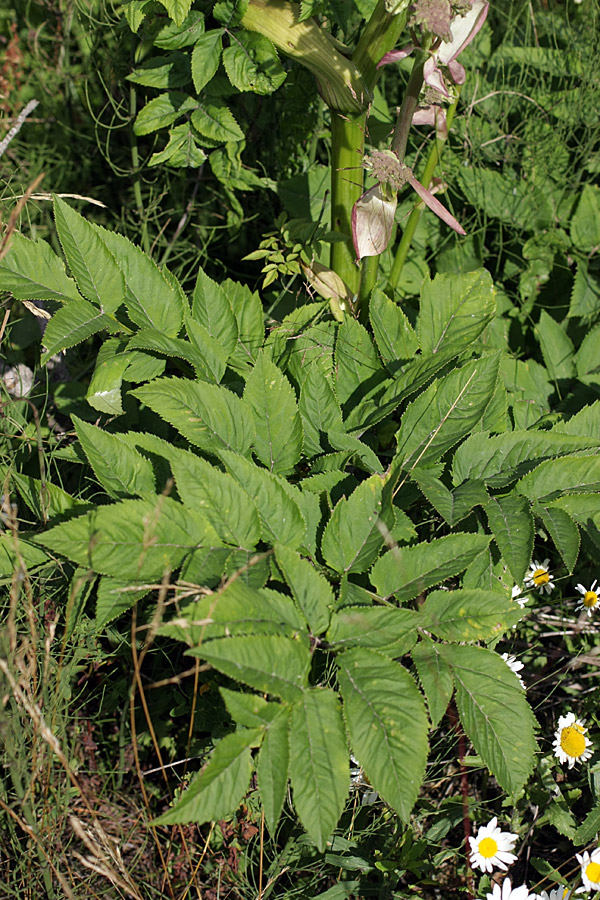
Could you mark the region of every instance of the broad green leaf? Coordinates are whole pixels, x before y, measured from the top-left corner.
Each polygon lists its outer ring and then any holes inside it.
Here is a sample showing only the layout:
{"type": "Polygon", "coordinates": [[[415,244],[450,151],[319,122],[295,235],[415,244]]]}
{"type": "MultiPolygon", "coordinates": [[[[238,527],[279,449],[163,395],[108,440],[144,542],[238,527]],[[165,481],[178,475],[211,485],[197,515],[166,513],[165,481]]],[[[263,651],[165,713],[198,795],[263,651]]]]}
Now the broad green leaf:
{"type": "Polygon", "coordinates": [[[445,348],[436,355],[418,358],[404,367],[401,373],[385,380],[368,391],[364,398],[348,411],[345,423],[346,429],[363,431],[391,415],[399,406],[403,400],[415,393],[429,382],[444,367],[461,352],[454,345],[450,348],[445,348]]]}
{"type": "Polygon", "coordinates": [[[161,151],[153,153],[147,166],[167,165],[174,168],[180,168],[187,167],[198,168],[203,165],[207,158],[205,151],[198,144],[198,134],[193,130],[190,121],[169,128],[167,145],[161,151]]]}
{"type": "Polygon", "coordinates": [[[369,315],[374,335],[382,359],[385,365],[396,364],[411,360],[415,357],[419,347],[416,335],[406,316],[400,307],[386,296],[379,287],[375,287],[372,294],[369,307],[369,315]]]}
{"type": "Polygon", "coordinates": [[[18,542],[12,532],[0,532],[0,578],[12,577],[14,572],[20,571],[23,564],[27,570],[43,564],[49,560],[48,554],[39,547],[32,544],[22,535],[18,535],[18,542]]]}
{"type": "Polygon", "coordinates": [[[95,368],[87,390],[86,397],[89,404],[96,410],[112,415],[119,415],[123,412],[121,392],[123,376],[129,365],[131,354],[115,352],[120,343],[115,338],[104,343],[97,355],[95,368]]]}
{"type": "Polygon", "coordinates": [[[228,470],[256,505],[261,521],[263,540],[271,544],[279,542],[295,549],[300,547],[305,537],[306,523],[301,511],[299,502],[302,498],[302,494],[284,481],[240,456],[232,453],[221,451],[219,454],[228,470]]]}
{"type": "Polygon", "coordinates": [[[159,95],[148,102],[138,113],[134,125],[134,131],[137,136],[145,135],[169,126],[179,118],[197,107],[197,101],[185,93],[178,91],[170,91],[159,95]]]}
{"type": "Polygon", "coordinates": [[[285,700],[295,700],[301,696],[306,685],[311,662],[310,650],[299,641],[282,636],[270,635],[250,635],[229,637],[212,640],[207,644],[197,648],[190,648],[186,653],[205,659],[219,671],[261,692],[276,695],[285,700]]]}
{"type": "Polygon", "coordinates": [[[153,260],[138,247],[118,233],[102,230],[102,239],[112,253],[123,273],[125,280],[125,303],[129,317],[133,323],[142,328],[152,328],[174,338],[179,332],[183,320],[184,304],[180,293],[172,286],[153,260]]]}
{"type": "Polygon", "coordinates": [[[575,352],[572,342],[559,323],[544,310],[542,310],[536,330],[540,343],[542,353],[550,378],[555,381],[562,379],[571,379],[575,374],[575,365],[574,360],[575,352]]]}
{"type": "Polygon", "coordinates": [[[191,68],[194,85],[197,94],[199,94],[213,77],[217,71],[221,57],[223,28],[205,32],[195,43],[191,58],[191,68]]]}
{"type": "Polygon", "coordinates": [[[343,428],[341,411],[330,380],[318,367],[314,366],[309,368],[301,387],[299,405],[299,409],[302,419],[304,439],[303,447],[305,454],[309,457],[320,454],[328,449],[326,437],[331,430],[341,432],[343,428]]]}
{"type": "Polygon", "coordinates": [[[228,353],[218,341],[210,335],[207,329],[189,315],[185,316],[185,327],[190,342],[195,351],[197,361],[195,366],[199,367],[197,362],[202,361],[202,371],[208,381],[219,383],[222,379],[227,366],[228,353]]]}
{"type": "Polygon", "coordinates": [[[366,329],[357,320],[350,316],[345,316],[343,322],[338,329],[335,354],[337,383],[336,393],[342,406],[350,401],[352,405],[362,398],[367,390],[383,379],[384,373],[371,339],[366,329]]]}
{"type": "MultiPolygon", "coordinates": [[[[238,326],[231,304],[231,293],[225,291],[224,287],[218,284],[208,277],[203,270],[199,268],[193,296],[192,309],[192,318],[197,322],[221,345],[228,357],[236,349],[238,338],[238,326]]],[[[264,333],[264,327],[262,323],[262,308],[260,318],[260,327],[261,343],[264,333]]]]}
{"type": "Polygon", "coordinates": [[[440,654],[435,643],[425,638],[412,650],[411,655],[416,668],[418,676],[426,697],[432,727],[436,727],[444,715],[450,702],[454,688],[451,668],[440,654]]]}
{"type": "Polygon", "coordinates": [[[411,476],[427,499],[437,511],[441,514],[448,524],[452,527],[468,515],[475,506],[486,504],[488,496],[481,480],[468,480],[453,490],[449,490],[443,482],[430,469],[418,467],[411,471],[411,476]]]}
{"type": "Polygon", "coordinates": [[[244,366],[255,361],[263,345],[265,334],[264,313],[262,303],[257,293],[250,290],[247,285],[243,285],[227,279],[221,286],[225,292],[230,303],[237,323],[238,335],[236,350],[233,355],[240,365],[244,366]]]}
{"type": "Polygon", "coordinates": [[[294,550],[287,546],[279,544],[275,547],[277,563],[292,591],[295,601],[306,617],[313,634],[318,635],[327,629],[334,602],[333,593],[328,581],[320,574],[308,560],[304,559],[294,550]]]}
{"type": "Polygon", "coordinates": [[[52,551],[96,572],[122,579],[126,576],[133,582],[140,580],[160,580],[164,574],[177,568],[185,558],[199,548],[223,546],[220,539],[206,518],[196,511],[190,510],[168,497],[160,496],[153,501],[132,499],[100,507],[87,514],[60,524],[39,535],[38,542],[52,551]]]}
{"type": "Polygon", "coordinates": [[[593,840],[600,831],[600,802],[597,802],[581,824],[577,829],[574,838],[574,842],[578,845],[584,845],[593,840]]]}
{"type": "Polygon", "coordinates": [[[12,472],[10,476],[12,482],[17,489],[20,496],[39,520],[45,522],[49,519],[79,507],[87,506],[86,502],[72,496],[57,485],[47,482],[43,482],[37,478],[16,472],[12,472]]]}
{"type": "Polygon", "coordinates": [[[123,302],[125,295],[125,285],[123,275],[114,257],[102,239],[100,230],[71,208],[64,200],[54,196],[54,214],[60,241],[72,274],[75,278],[81,294],[107,314],[114,313],[123,302]]]}
{"type": "Polygon", "coordinates": [[[286,77],[286,73],[279,60],[275,49],[269,40],[261,34],[249,31],[240,30],[235,33],[237,37],[223,53],[223,63],[231,84],[240,92],[250,91],[262,95],[267,95],[273,92],[282,84],[286,77]]]}
{"type": "Polygon", "coordinates": [[[371,572],[370,578],[382,598],[394,594],[399,602],[407,602],[431,587],[464,570],[474,558],[486,548],[490,540],[489,536],[479,534],[456,533],[408,547],[398,547],[389,551],[377,561],[371,572]]]}
{"type": "Polygon", "coordinates": [[[577,373],[580,378],[588,375],[595,376],[595,381],[600,381],[600,361],[596,349],[600,340],[600,322],[586,334],[576,354],[576,363],[577,373]]]}
{"type": "MultiPolygon", "coordinates": [[[[521,173],[504,166],[502,172],[484,167],[461,167],[458,176],[460,184],[470,204],[480,211],[487,217],[498,220],[520,230],[531,232],[555,226],[556,216],[548,189],[548,179],[541,179],[536,184],[528,179],[523,179],[521,173]]],[[[527,52],[536,48],[527,48],[527,52]]]]}
{"type": "Polygon", "coordinates": [[[497,354],[472,361],[437,380],[409,405],[402,417],[400,428],[396,435],[397,445],[395,463],[404,470],[411,470],[415,465],[435,461],[462,438],[471,432],[482,416],[494,392],[498,373],[499,356],[497,354]]]}
{"type": "Polygon", "coordinates": [[[189,83],[191,78],[189,55],[178,52],[174,52],[165,56],[152,57],[144,62],[126,77],[130,81],[134,83],[163,90],[181,87],[189,83]]]}
{"type": "Polygon", "coordinates": [[[191,780],[191,782],[166,813],[154,820],[154,824],[163,825],[193,822],[198,825],[213,820],[223,819],[235,812],[243,799],[249,785],[252,771],[251,748],[260,744],[263,729],[256,729],[242,729],[225,736],[216,746],[205,768],[191,780]]]}
{"type": "Polygon", "coordinates": [[[456,700],[462,726],[476,749],[503,790],[515,795],[523,786],[534,768],[536,747],[534,732],[535,720],[530,707],[511,670],[497,653],[480,647],[439,644],[438,649],[447,663],[451,666],[456,687],[456,700]]]}
{"type": "Polygon", "coordinates": [[[433,280],[425,279],[421,291],[420,311],[417,326],[417,334],[423,354],[437,354],[445,345],[457,345],[462,349],[466,348],[474,342],[494,316],[496,312],[496,300],[495,291],[491,277],[485,269],[479,269],[472,272],[458,274],[452,273],[438,274],[433,280]]]}
{"type": "Polygon", "coordinates": [[[532,500],[552,499],[559,496],[563,493],[580,493],[600,491],[600,455],[592,456],[565,457],[545,461],[518,482],[515,489],[532,500]]]}
{"type": "Polygon", "coordinates": [[[600,440],[597,436],[587,437],[543,431],[517,431],[493,436],[486,433],[477,433],[468,438],[456,451],[453,461],[453,481],[456,486],[470,479],[479,479],[492,487],[503,487],[527,472],[543,459],[599,446],[600,440]]]}
{"type": "MultiPolygon", "coordinates": [[[[580,542],[579,529],[571,517],[565,510],[551,504],[543,504],[535,502],[533,508],[535,513],[541,520],[551,537],[556,548],[559,552],[568,571],[572,574],[579,554],[580,542]]],[[[598,510],[600,513],[600,503],[598,503],[598,510]]]]}
{"type": "Polygon", "coordinates": [[[212,466],[205,460],[189,452],[173,448],[170,462],[179,495],[185,505],[202,510],[222,539],[230,544],[248,549],[254,548],[260,539],[260,525],[258,513],[255,505],[233,477],[212,466]]]}
{"type": "Polygon", "coordinates": [[[290,475],[300,458],[302,447],[302,425],[293,388],[277,366],[261,353],[252,371],[247,378],[244,394],[244,399],[253,413],[256,432],[254,443],[254,452],[273,474],[290,475]]]}
{"type": "Polygon", "coordinates": [[[591,252],[600,244],[600,190],[597,185],[585,184],[581,192],[575,213],[571,219],[570,228],[571,239],[576,248],[586,253],[591,252]]]}
{"type": "Polygon", "coordinates": [[[417,638],[417,628],[421,625],[421,618],[418,612],[390,607],[346,606],[333,614],[330,627],[327,633],[327,641],[333,651],[357,647],[362,647],[379,651],[386,655],[401,656],[417,638]]]}
{"type": "Polygon", "coordinates": [[[242,693],[238,690],[233,690],[220,686],[219,691],[224,701],[228,712],[237,725],[250,728],[261,727],[270,723],[282,709],[281,704],[270,702],[257,694],[242,693]]]}
{"type": "Polygon", "coordinates": [[[162,25],[151,41],[154,46],[167,50],[177,50],[194,45],[204,32],[204,15],[198,11],[192,9],[182,24],[178,25],[171,21],[162,25]]]}
{"type": "Polygon", "coordinates": [[[194,128],[202,135],[216,142],[238,141],[243,139],[244,135],[236,120],[228,107],[222,104],[210,104],[199,101],[197,107],[191,115],[191,121],[194,128]]]}
{"type": "Polygon", "coordinates": [[[267,727],[258,757],[257,766],[258,787],[268,829],[273,836],[284,804],[288,779],[290,742],[289,709],[285,706],[267,727]]]}
{"type": "Polygon", "coordinates": [[[499,550],[509,569],[516,584],[521,584],[532,558],[534,534],[534,524],[529,502],[523,496],[516,493],[511,493],[504,495],[490,496],[485,508],[489,525],[499,550]]]}
{"type": "MultiPolygon", "coordinates": [[[[597,400],[584,406],[574,415],[566,421],[558,421],[551,431],[558,434],[569,434],[578,436],[580,438],[591,438],[600,445],[600,437],[598,433],[598,423],[600,420],[600,400],[597,400]]],[[[591,442],[589,446],[594,446],[591,442]]]]}
{"type": "Polygon", "coordinates": [[[495,591],[475,590],[461,590],[443,591],[432,591],[421,608],[422,620],[422,627],[443,640],[456,642],[485,640],[499,636],[509,628],[518,622],[522,615],[520,607],[508,596],[495,591]]]}
{"type": "Polygon", "coordinates": [[[176,25],[182,25],[190,11],[192,0],[159,0],[159,1],[167,11],[169,15],[176,25]]]}
{"type": "Polygon", "coordinates": [[[368,445],[362,442],[354,436],[341,431],[331,430],[328,435],[331,445],[335,450],[348,451],[352,453],[356,465],[361,468],[370,473],[383,473],[384,466],[375,453],[368,445]]]}
{"type": "Polygon", "coordinates": [[[344,706],[344,715],[349,734],[351,747],[372,786],[398,814],[404,822],[408,821],[423,779],[427,757],[428,722],[422,697],[409,673],[397,662],[383,657],[372,650],[357,648],[343,653],[337,659],[339,680],[344,706]]]}
{"type": "Polygon", "coordinates": [[[370,566],[379,553],[384,542],[378,523],[382,510],[382,479],[377,475],[373,475],[358,486],[349,498],[344,497],[338,502],[324,531],[321,547],[326,563],[339,573],[364,572],[370,566]]]}
{"type": "Polygon", "coordinates": [[[588,259],[578,259],[577,267],[572,289],[568,314],[569,318],[579,316],[596,317],[600,309],[600,280],[589,268],[588,259]]]}
{"type": "Polygon", "coordinates": [[[96,604],[95,623],[97,628],[101,629],[130,609],[137,602],[145,597],[149,592],[148,587],[142,587],[136,590],[134,586],[129,583],[105,576],[99,578],[96,590],[96,604]]]}
{"type": "Polygon", "coordinates": [[[122,440],[119,434],[107,432],[72,415],[78,439],[88,460],[101,484],[111,497],[118,499],[155,492],[156,488],[152,464],[132,447],[122,440]]]}
{"type": "Polygon", "coordinates": [[[18,300],[50,299],[65,302],[81,299],[75,282],[66,275],[64,263],[54,252],[48,243],[41,241],[33,241],[14,231],[8,244],[8,251],[0,263],[0,290],[8,291],[18,300]]]}
{"type": "Polygon", "coordinates": [[[112,332],[120,328],[113,318],[102,312],[94,305],[86,300],[81,299],[72,301],[59,309],[48,323],[43,338],[45,352],[41,362],[46,363],[51,357],[63,350],[76,345],[97,333],[104,330],[112,332]]]}
{"type": "Polygon", "coordinates": [[[180,431],[190,442],[206,451],[214,453],[224,448],[230,449],[241,454],[248,454],[255,435],[251,412],[240,398],[222,386],[173,377],[162,377],[131,392],[164,419],[180,431]]]}
{"type": "Polygon", "coordinates": [[[170,337],[154,328],[141,328],[130,340],[129,347],[139,349],[146,350],[162,354],[169,358],[181,358],[192,364],[200,377],[206,374],[208,380],[213,381],[211,373],[206,368],[202,353],[189,341],[174,337],[170,337]]]}
{"type": "MultiPolygon", "coordinates": [[[[190,646],[207,646],[207,641],[233,636],[270,634],[297,637],[299,631],[306,633],[306,623],[290,598],[275,591],[261,592],[244,583],[242,578],[238,577],[227,582],[223,588],[212,593],[206,593],[195,601],[182,607],[176,617],[160,626],[161,634],[186,643],[190,646]]],[[[305,643],[309,639],[305,633],[305,643]]]]}
{"type": "Polygon", "coordinates": [[[302,824],[322,853],[341,815],[348,794],[350,781],[348,748],[338,695],[328,688],[312,688],[305,691],[292,707],[290,725],[290,777],[292,786],[294,805],[302,824]]]}

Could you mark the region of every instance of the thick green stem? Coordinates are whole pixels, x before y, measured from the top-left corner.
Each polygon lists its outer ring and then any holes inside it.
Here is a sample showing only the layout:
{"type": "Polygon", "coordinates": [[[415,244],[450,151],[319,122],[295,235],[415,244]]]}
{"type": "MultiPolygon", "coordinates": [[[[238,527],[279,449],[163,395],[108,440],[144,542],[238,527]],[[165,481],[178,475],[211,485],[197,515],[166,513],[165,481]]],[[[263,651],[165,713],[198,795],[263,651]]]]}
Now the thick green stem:
{"type": "Polygon", "coordinates": [[[356,262],[351,236],[351,215],[353,206],[363,192],[363,175],[362,160],[364,149],[365,115],[353,119],[343,118],[332,110],[331,176],[332,230],[347,235],[347,241],[332,243],[331,267],[342,279],[353,294],[358,294],[360,285],[360,270],[356,262]]]}
{"type": "Polygon", "coordinates": [[[379,264],[379,256],[371,256],[364,259],[362,263],[362,275],[359,294],[357,304],[359,314],[359,318],[363,321],[368,317],[368,303],[373,289],[376,283],[379,264]]]}
{"type": "MultiPolygon", "coordinates": [[[[331,267],[343,280],[352,293],[358,296],[358,306],[367,295],[360,290],[361,271],[356,263],[351,237],[351,220],[352,208],[363,192],[363,179],[362,160],[364,152],[366,114],[351,118],[342,117],[332,110],[331,186],[332,200],[332,229],[347,235],[348,241],[332,244],[331,267]]],[[[406,23],[406,11],[395,16],[386,11],[385,0],[379,0],[377,5],[358,42],[352,61],[360,72],[369,90],[373,89],[379,77],[377,65],[383,55],[394,47],[406,23]]]]}
{"type": "MultiPolygon", "coordinates": [[[[398,283],[417,227],[424,207],[423,201],[415,206],[410,215],[397,249],[390,277],[390,288],[395,289],[398,283]]],[[[446,139],[435,136],[422,177],[421,182],[425,187],[429,188],[435,169],[439,162],[446,139]]],[[[446,112],[446,125],[449,132],[456,110],[459,96],[446,112]]]]}

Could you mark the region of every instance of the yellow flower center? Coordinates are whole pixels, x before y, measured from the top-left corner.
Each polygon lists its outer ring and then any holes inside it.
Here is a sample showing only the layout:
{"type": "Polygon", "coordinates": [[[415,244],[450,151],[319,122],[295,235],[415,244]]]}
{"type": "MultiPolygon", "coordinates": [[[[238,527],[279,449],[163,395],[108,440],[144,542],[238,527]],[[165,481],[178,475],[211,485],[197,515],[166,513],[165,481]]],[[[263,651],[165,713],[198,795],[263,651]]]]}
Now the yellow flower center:
{"type": "Polygon", "coordinates": [[[600,882],[600,863],[592,862],[587,865],[586,870],[586,875],[590,882],[596,884],[600,882]]]}
{"type": "Polygon", "coordinates": [[[493,838],[489,837],[485,837],[480,841],[479,846],[479,853],[485,858],[492,858],[497,853],[498,849],[498,844],[493,838]]]}
{"type": "Polygon", "coordinates": [[[569,889],[567,888],[566,887],[563,891],[562,900],[565,900],[569,893],[569,889]]]}
{"type": "Polygon", "coordinates": [[[598,601],[598,594],[593,591],[587,591],[583,597],[583,603],[587,608],[591,608],[597,605],[598,601]]]}
{"type": "Polygon", "coordinates": [[[583,733],[585,729],[576,724],[575,725],[564,727],[561,733],[560,742],[562,750],[570,757],[578,758],[582,756],[585,751],[585,738],[583,733]]]}
{"type": "Polygon", "coordinates": [[[549,582],[549,575],[547,570],[543,568],[538,568],[533,574],[532,578],[534,583],[538,587],[549,582]]]}

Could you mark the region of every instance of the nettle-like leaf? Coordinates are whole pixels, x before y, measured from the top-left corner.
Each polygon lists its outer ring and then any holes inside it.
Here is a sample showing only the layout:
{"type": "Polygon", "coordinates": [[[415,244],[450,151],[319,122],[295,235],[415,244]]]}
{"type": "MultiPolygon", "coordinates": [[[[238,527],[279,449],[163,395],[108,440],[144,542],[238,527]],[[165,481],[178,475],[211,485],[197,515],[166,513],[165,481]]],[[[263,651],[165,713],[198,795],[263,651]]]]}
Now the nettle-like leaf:
{"type": "Polygon", "coordinates": [[[282,706],[277,714],[266,727],[263,740],[257,762],[258,787],[267,826],[270,832],[274,834],[285,800],[289,769],[290,743],[289,706],[282,706]]]}
{"type": "Polygon", "coordinates": [[[559,323],[543,309],[536,330],[538,335],[543,358],[550,377],[555,380],[572,378],[575,374],[575,349],[570,339],[559,323]]]}
{"type": "Polygon", "coordinates": [[[485,433],[472,434],[455,452],[453,460],[453,484],[458,485],[469,479],[480,479],[491,487],[502,488],[532,469],[542,460],[577,451],[600,446],[600,440],[597,435],[587,437],[569,434],[543,431],[515,431],[515,432],[491,436],[485,433]]]}
{"type": "Polygon", "coordinates": [[[405,314],[400,307],[386,296],[380,288],[374,287],[369,306],[369,316],[377,346],[384,364],[392,369],[396,365],[413,359],[419,348],[417,337],[405,314]]]}
{"type": "Polygon", "coordinates": [[[302,824],[322,853],[343,811],[350,784],[349,756],[339,697],[331,690],[326,688],[311,688],[302,693],[292,706],[290,724],[290,776],[293,793],[294,805],[302,824]]]}
{"type": "Polygon", "coordinates": [[[427,744],[428,722],[422,697],[409,673],[398,662],[383,657],[373,650],[358,648],[342,653],[337,659],[340,688],[343,700],[343,709],[352,749],[374,789],[391,805],[404,822],[408,821],[424,776],[428,748],[427,744]]]}
{"type": "Polygon", "coordinates": [[[173,90],[163,93],[149,101],[138,113],[134,125],[134,131],[138,136],[146,135],[171,125],[179,118],[197,108],[197,100],[182,92],[173,90]]]}
{"type": "Polygon", "coordinates": [[[417,671],[418,676],[426,697],[432,726],[437,726],[444,715],[450,702],[454,689],[454,685],[451,668],[439,652],[438,645],[424,637],[417,646],[413,648],[411,655],[417,671]]]}
{"type": "Polygon", "coordinates": [[[125,304],[128,315],[132,322],[140,328],[150,328],[171,337],[177,336],[181,327],[185,306],[185,302],[175,283],[156,264],[148,255],[122,235],[103,229],[100,236],[115,259],[124,276],[125,284],[125,304]]]}
{"type": "Polygon", "coordinates": [[[126,574],[133,580],[158,580],[179,567],[184,559],[203,547],[222,547],[223,543],[208,520],[198,511],[187,508],[168,497],[161,496],[153,500],[128,499],[108,506],[101,506],[86,515],[75,518],[49,529],[38,537],[38,542],[43,546],[93,571],[119,578],[126,574]]]}
{"type": "MultiPolygon", "coordinates": [[[[565,510],[551,504],[544,504],[535,502],[533,506],[534,513],[539,517],[552,538],[555,546],[559,552],[568,571],[572,573],[578,558],[581,540],[578,527],[570,515],[565,510]]],[[[600,513],[600,501],[597,509],[600,513]]]]}
{"type": "Polygon", "coordinates": [[[112,498],[119,499],[155,492],[155,480],[152,464],[132,447],[122,440],[119,434],[113,434],[79,419],[73,415],[72,419],[82,448],[99,481],[112,498]]]}
{"type": "Polygon", "coordinates": [[[396,436],[397,446],[395,464],[405,470],[437,460],[463,437],[470,433],[481,418],[494,392],[498,375],[499,355],[495,354],[468,363],[434,382],[415,400],[408,406],[402,418],[401,426],[396,436]]]}
{"type": "Polygon", "coordinates": [[[84,299],[71,301],[57,311],[49,322],[44,333],[43,341],[45,352],[41,362],[45,363],[53,356],[63,350],[71,347],[102,331],[114,332],[121,330],[119,324],[110,316],[103,312],[96,306],[84,299]]]}
{"type": "Polygon", "coordinates": [[[64,200],[54,196],[54,213],[59,238],[71,271],[76,280],[81,294],[105,313],[113,314],[123,302],[125,295],[125,284],[123,275],[114,257],[102,239],[100,230],[70,207],[64,200]]]}
{"type": "Polygon", "coordinates": [[[596,492],[600,491],[600,455],[592,456],[565,457],[545,461],[518,482],[515,489],[532,500],[554,499],[564,493],[573,493],[596,492]]]}
{"type": "Polygon", "coordinates": [[[237,809],[248,788],[252,771],[252,762],[251,749],[259,745],[263,734],[263,729],[242,729],[226,736],[217,744],[206,767],[195,777],[168,811],[155,820],[155,824],[173,824],[193,822],[197,824],[225,818],[237,809]]]}
{"type": "Polygon", "coordinates": [[[217,71],[221,57],[223,29],[216,29],[207,32],[199,37],[195,42],[191,58],[191,69],[194,86],[198,95],[213,77],[217,71]]]}
{"type": "Polygon", "coordinates": [[[328,626],[334,601],[332,589],[329,583],[314,567],[308,560],[304,559],[295,551],[284,545],[275,545],[277,563],[292,591],[295,601],[305,616],[313,633],[319,634],[326,630],[328,626]]]}
{"type": "Polygon", "coordinates": [[[513,673],[498,654],[482,647],[441,644],[436,647],[451,668],[456,688],[456,700],[461,722],[476,750],[504,790],[513,795],[521,789],[531,774],[535,763],[536,742],[534,737],[535,721],[532,711],[513,673]]]}
{"type": "Polygon", "coordinates": [[[392,607],[346,606],[333,614],[327,636],[327,641],[333,651],[362,647],[379,651],[385,655],[396,657],[408,651],[417,640],[417,628],[422,625],[421,614],[412,610],[399,609],[392,607]]]}
{"type": "Polygon", "coordinates": [[[417,334],[423,354],[437,354],[447,345],[455,345],[465,348],[474,342],[494,316],[496,312],[496,302],[495,291],[491,277],[485,269],[479,269],[472,272],[459,274],[451,273],[438,274],[432,281],[426,279],[422,286],[420,308],[417,326],[417,334]]]}
{"type": "Polygon", "coordinates": [[[482,482],[478,480],[467,481],[453,490],[448,489],[431,469],[418,467],[411,471],[411,476],[427,499],[452,528],[454,526],[470,513],[476,505],[485,505],[488,499],[488,495],[482,482]]]}
{"type": "Polygon", "coordinates": [[[529,501],[524,496],[515,493],[490,497],[485,506],[488,522],[499,550],[507,565],[516,584],[521,584],[532,557],[534,534],[534,524],[529,501]]]}
{"type": "Polygon", "coordinates": [[[309,648],[298,641],[284,636],[272,635],[249,635],[228,637],[212,640],[198,648],[190,648],[187,653],[207,660],[219,671],[261,692],[272,694],[284,700],[294,701],[299,699],[306,687],[311,658],[309,648]]]}
{"type": "Polygon", "coordinates": [[[342,406],[348,402],[354,405],[368,390],[383,379],[384,373],[371,339],[366,329],[355,319],[347,315],[338,330],[335,355],[337,376],[336,387],[337,395],[342,406]]]}
{"type": "Polygon", "coordinates": [[[247,379],[244,394],[244,400],[252,410],[256,431],[254,442],[254,450],[257,456],[271,472],[283,475],[290,474],[300,459],[302,447],[302,425],[293,388],[277,366],[262,352],[247,379]]]}
{"type": "Polygon", "coordinates": [[[173,377],[162,377],[131,392],[164,419],[174,426],[193,444],[208,452],[217,452],[222,449],[229,449],[242,454],[248,454],[255,437],[255,429],[251,411],[241,399],[223,386],[173,377]]]}
{"type": "Polygon", "coordinates": [[[33,241],[16,232],[11,235],[7,253],[0,262],[0,290],[9,291],[17,300],[56,300],[62,302],[82,299],[74,281],[67,276],[63,262],[54,252],[48,243],[41,241],[33,241]]]}
{"type": "Polygon", "coordinates": [[[385,540],[378,520],[383,513],[382,494],[383,486],[381,477],[374,475],[359,485],[349,498],[343,498],[338,502],[324,531],[321,547],[324,558],[329,566],[339,573],[364,572],[370,566],[379,553],[385,540]]]}
{"type": "Polygon", "coordinates": [[[451,591],[432,591],[421,608],[422,621],[421,626],[427,631],[446,641],[454,641],[458,642],[484,640],[499,636],[510,627],[518,622],[522,614],[518,605],[508,596],[495,591],[473,590],[455,590],[451,591]]]}
{"type": "Polygon", "coordinates": [[[299,548],[305,539],[307,524],[301,508],[303,496],[299,490],[282,479],[236,454],[224,451],[219,454],[228,470],[255,504],[260,516],[263,539],[272,544],[279,542],[295,549],[299,548]]]}
{"type": "Polygon", "coordinates": [[[199,509],[204,512],[219,535],[227,542],[242,548],[254,548],[260,539],[260,523],[257,509],[255,505],[235,479],[228,473],[224,473],[203,459],[187,451],[172,448],[170,462],[180,498],[189,507],[199,509]]]}
{"type": "MultiPolygon", "coordinates": [[[[199,268],[192,300],[191,318],[205,329],[208,334],[221,346],[228,357],[236,350],[239,334],[236,316],[231,304],[231,294],[225,291],[224,287],[211,280],[203,270],[199,268]]],[[[264,333],[262,307],[260,313],[260,326],[259,330],[261,344],[264,333]]]]}
{"type": "Polygon", "coordinates": [[[371,571],[370,578],[381,598],[395,595],[399,602],[407,602],[420,594],[424,591],[461,572],[481,553],[487,548],[490,540],[489,536],[477,534],[455,533],[441,538],[407,547],[398,547],[389,551],[376,562],[371,571]]]}

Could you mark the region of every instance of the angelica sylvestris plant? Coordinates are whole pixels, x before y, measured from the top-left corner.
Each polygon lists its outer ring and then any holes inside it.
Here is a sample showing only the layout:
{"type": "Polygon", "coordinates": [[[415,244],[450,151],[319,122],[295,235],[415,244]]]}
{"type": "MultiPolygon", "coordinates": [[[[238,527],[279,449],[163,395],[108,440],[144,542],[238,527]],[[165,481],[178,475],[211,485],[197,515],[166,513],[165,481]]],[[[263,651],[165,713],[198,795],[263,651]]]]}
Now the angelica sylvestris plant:
{"type": "MultiPolygon", "coordinates": [[[[221,694],[233,727],[216,745],[206,765],[160,818],[162,823],[207,822],[233,813],[248,791],[253,770],[268,830],[275,832],[291,784],[294,809],[318,849],[326,848],[349,798],[351,753],[379,797],[407,823],[425,775],[430,729],[442,726],[452,697],[465,733],[501,788],[512,796],[523,788],[536,764],[535,718],[515,672],[494,646],[528,611],[513,598],[512,584],[552,585],[547,563],[530,562],[537,528],[548,528],[565,565],[572,572],[592,509],[600,511],[597,404],[544,430],[506,429],[497,404],[507,394],[500,378],[502,353],[481,340],[496,313],[496,293],[486,270],[425,280],[415,327],[380,289],[372,292],[368,329],[348,314],[336,321],[326,300],[301,307],[266,333],[259,296],[231,280],[218,285],[200,269],[192,296],[187,298],[176,278],[124,238],[88,222],[58,197],[54,200],[55,222],[68,269],[49,245],[16,235],[0,267],[0,287],[31,303],[45,298],[55,309],[44,334],[45,359],[94,335],[104,340],[86,393],[93,423],[73,415],[78,462],[97,486],[89,501],[75,501],[56,485],[14,481],[46,528],[20,537],[20,558],[37,566],[61,557],[92,579],[99,629],[163,583],[176,607],[158,633],[186,644],[188,654],[220,672],[221,694]],[[147,430],[119,428],[119,419],[132,404],[147,430]],[[431,514],[440,522],[436,534],[425,523],[431,514]]],[[[570,758],[582,754],[563,726],[559,744],[570,758]]],[[[495,858],[484,838],[478,841],[477,859],[495,858]]],[[[498,854],[512,853],[501,837],[498,854]]],[[[2,549],[15,554],[8,534],[2,549]]]]}

